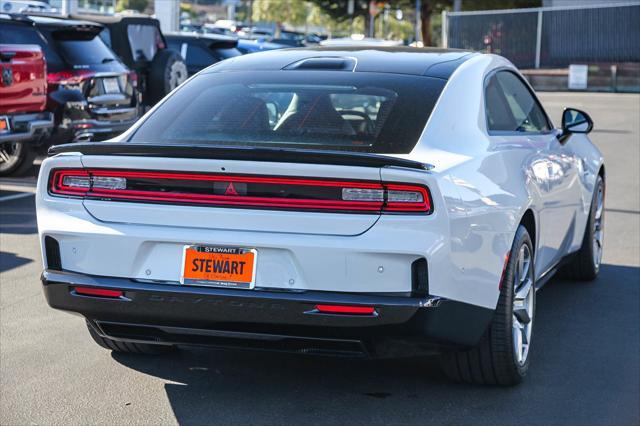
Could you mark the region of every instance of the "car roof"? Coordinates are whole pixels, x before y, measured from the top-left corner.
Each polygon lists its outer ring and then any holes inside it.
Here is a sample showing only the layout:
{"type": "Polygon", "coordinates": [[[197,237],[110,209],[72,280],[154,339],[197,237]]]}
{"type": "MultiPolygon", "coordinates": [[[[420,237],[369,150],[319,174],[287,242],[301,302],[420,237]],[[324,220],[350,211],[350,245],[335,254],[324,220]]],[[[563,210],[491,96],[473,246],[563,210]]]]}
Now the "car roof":
{"type": "Polygon", "coordinates": [[[33,15],[29,14],[26,17],[37,25],[54,26],[66,27],[85,26],[102,26],[94,22],[86,21],[85,20],[67,19],[63,17],[59,17],[38,15],[33,15]]]}
{"type": "MultiPolygon", "coordinates": [[[[296,64],[301,63],[308,59],[312,59],[319,64],[317,70],[330,70],[328,66],[322,64],[323,59],[330,61],[342,59],[354,64],[349,70],[355,72],[372,72],[402,74],[427,76],[448,79],[458,66],[478,53],[462,50],[450,49],[401,47],[347,46],[338,47],[319,47],[286,49],[274,50],[247,55],[221,62],[211,68],[210,72],[256,70],[271,71],[296,68],[296,64]]],[[[314,69],[310,65],[299,68],[314,69]]]]}
{"type": "Polygon", "coordinates": [[[100,23],[106,25],[123,23],[121,24],[149,24],[159,26],[159,21],[151,16],[144,14],[116,14],[112,15],[90,14],[71,14],[70,17],[76,19],[85,19],[92,22],[100,23]]]}
{"type": "Polygon", "coordinates": [[[188,32],[164,32],[165,38],[178,38],[199,39],[207,41],[236,41],[239,39],[236,37],[226,35],[206,33],[207,34],[188,32]]]}

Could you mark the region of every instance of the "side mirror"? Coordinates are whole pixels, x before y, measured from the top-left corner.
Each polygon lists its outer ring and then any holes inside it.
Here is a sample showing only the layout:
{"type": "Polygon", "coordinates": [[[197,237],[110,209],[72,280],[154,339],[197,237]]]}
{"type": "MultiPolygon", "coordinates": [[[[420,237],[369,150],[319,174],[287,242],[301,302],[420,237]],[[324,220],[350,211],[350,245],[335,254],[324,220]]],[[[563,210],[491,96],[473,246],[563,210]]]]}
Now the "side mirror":
{"type": "Polygon", "coordinates": [[[586,134],[590,132],[593,128],[593,122],[589,115],[586,112],[571,108],[567,108],[563,111],[562,120],[562,128],[563,134],[577,133],[586,134]]]}

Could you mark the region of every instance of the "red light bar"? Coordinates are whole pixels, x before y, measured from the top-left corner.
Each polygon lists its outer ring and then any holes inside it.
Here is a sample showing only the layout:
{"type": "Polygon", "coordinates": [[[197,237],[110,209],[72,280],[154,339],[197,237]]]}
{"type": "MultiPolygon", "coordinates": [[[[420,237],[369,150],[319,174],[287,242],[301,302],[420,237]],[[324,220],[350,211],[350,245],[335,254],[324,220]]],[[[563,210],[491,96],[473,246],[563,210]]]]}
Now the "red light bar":
{"type": "Polygon", "coordinates": [[[75,287],[75,291],[77,294],[91,296],[103,297],[112,298],[118,298],[123,296],[123,292],[119,290],[113,290],[97,288],[81,287],[75,287]]]}
{"type": "Polygon", "coordinates": [[[318,312],[323,313],[343,314],[366,315],[371,315],[375,313],[374,307],[368,306],[357,306],[335,305],[316,305],[315,308],[318,312]]]}
{"type": "Polygon", "coordinates": [[[372,181],[290,177],[169,172],[93,169],[57,169],[52,172],[50,180],[50,194],[113,201],[150,202],[172,204],[192,204],[225,207],[256,208],[363,213],[382,213],[429,214],[433,210],[428,189],[423,185],[372,181]],[[220,192],[220,184],[228,189],[220,192]]]}

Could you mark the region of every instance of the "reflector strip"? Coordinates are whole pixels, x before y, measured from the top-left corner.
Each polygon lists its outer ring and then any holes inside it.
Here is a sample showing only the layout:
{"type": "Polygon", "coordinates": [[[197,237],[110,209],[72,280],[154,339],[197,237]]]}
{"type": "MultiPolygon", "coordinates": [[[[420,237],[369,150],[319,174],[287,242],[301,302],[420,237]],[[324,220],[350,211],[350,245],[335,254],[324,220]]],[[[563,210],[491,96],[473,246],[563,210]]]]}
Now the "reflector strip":
{"type": "Polygon", "coordinates": [[[123,292],[118,290],[113,290],[97,288],[81,287],[76,287],[75,290],[76,293],[82,295],[102,297],[117,298],[123,296],[123,292]]]}
{"type": "Polygon", "coordinates": [[[318,312],[323,313],[347,314],[364,315],[372,315],[375,311],[374,307],[368,306],[356,306],[334,305],[316,305],[315,308],[318,312]]]}

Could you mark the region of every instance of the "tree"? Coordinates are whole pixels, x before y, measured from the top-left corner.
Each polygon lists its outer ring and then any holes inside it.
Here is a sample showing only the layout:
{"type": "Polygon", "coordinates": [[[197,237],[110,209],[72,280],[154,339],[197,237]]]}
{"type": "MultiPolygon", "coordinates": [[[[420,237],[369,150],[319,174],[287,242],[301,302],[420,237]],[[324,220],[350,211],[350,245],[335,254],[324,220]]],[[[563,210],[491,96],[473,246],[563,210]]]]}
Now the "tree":
{"type": "Polygon", "coordinates": [[[117,0],[116,9],[117,11],[130,10],[135,10],[139,12],[144,12],[147,8],[149,4],[149,0],[117,0]]]}
{"type": "Polygon", "coordinates": [[[264,21],[271,22],[282,23],[286,22],[294,26],[303,25],[306,21],[308,11],[307,2],[299,0],[261,0],[254,1],[252,18],[254,22],[264,21]]]}
{"type": "MultiPolygon", "coordinates": [[[[454,0],[421,0],[421,8],[420,12],[422,32],[422,38],[425,46],[430,46],[432,43],[431,19],[434,14],[438,14],[445,10],[451,10],[454,0]]],[[[542,0],[461,0],[462,6],[462,10],[475,10],[508,9],[516,8],[537,7],[541,6],[542,0]]],[[[351,17],[347,13],[349,0],[310,0],[317,5],[327,14],[337,21],[342,22],[347,20],[351,17]]],[[[364,17],[366,29],[368,28],[369,16],[369,1],[365,0],[354,0],[355,5],[353,18],[364,17]]],[[[385,2],[393,9],[415,10],[416,0],[389,0],[385,2]]]]}

